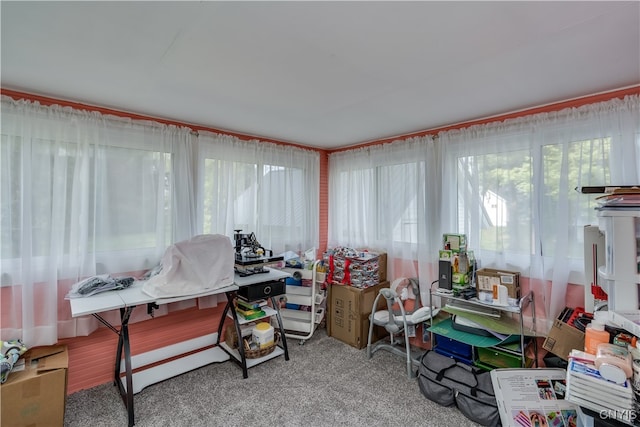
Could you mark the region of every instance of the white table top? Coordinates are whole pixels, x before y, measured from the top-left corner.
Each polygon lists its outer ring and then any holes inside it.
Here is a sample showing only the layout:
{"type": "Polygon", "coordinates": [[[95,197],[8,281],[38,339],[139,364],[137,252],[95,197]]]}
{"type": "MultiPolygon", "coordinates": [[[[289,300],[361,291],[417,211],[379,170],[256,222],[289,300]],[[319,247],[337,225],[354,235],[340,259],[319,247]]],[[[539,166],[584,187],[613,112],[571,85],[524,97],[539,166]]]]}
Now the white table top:
{"type": "Polygon", "coordinates": [[[187,300],[206,296],[215,295],[238,289],[236,285],[231,285],[224,287],[210,290],[206,290],[200,293],[173,297],[161,298],[151,296],[143,292],[142,288],[145,282],[139,281],[141,282],[136,282],[128,288],[120,291],[118,291],[126,306],[135,306],[154,302],[158,304],[165,304],[187,300]]]}
{"type": "Polygon", "coordinates": [[[141,305],[149,303],[164,304],[224,293],[238,289],[237,285],[232,285],[220,288],[205,291],[201,293],[181,296],[177,297],[161,298],[153,297],[143,292],[142,289],[144,282],[137,281],[128,288],[121,290],[102,293],[83,298],[76,298],[70,299],[72,317],[77,317],[116,309],[141,305]]]}
{"type": "Polygon", "coordinates": [[[118,291],[110,291],[86,297],[74,298],[70,299],[72,317],[76,317],[122,308],[126,306],[118,291]]]}
{"type": "Polygon", "coordinates": [[[279,280],[287,277],[291,277],[291,273],[267,267],[268,273],[261,273],[243,277],[236,274],[233,285],[211,290],[208,290],[201,293],[167,298],[159,298],[150,296],[142,291],[143,281],[137,281],[128,288],[122,290],[106,292],[82,298],[74,298],[70,299],[72,317],[76,317],[93,314],[116,309],[141,305],[149,303],[165,304],[218,294],[236,290],[240,287],[275,280],[279,280]]]}
{"type": "Polygon", "coordinates": [[[291,274],[285,271],[280,270],[267,267],[268,273],[261,273],[253,274],[248,276],[242,277],[237,274],[235,276],[234,283],[239,287],[247,286],[255,284],[287,278],[292,276],[291,274]]]}

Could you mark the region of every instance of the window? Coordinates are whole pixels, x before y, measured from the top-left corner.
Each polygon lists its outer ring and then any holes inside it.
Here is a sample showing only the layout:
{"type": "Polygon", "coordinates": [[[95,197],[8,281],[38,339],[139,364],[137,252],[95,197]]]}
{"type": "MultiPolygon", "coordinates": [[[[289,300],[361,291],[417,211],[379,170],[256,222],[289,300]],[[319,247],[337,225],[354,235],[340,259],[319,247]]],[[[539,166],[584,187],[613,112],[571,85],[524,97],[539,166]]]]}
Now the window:
{"type": "Polygon", "coordinates": [[[418,235],[418,207],[419,201],[424,199],[419,193],[425,187],[419,183],[425,178],[423,172],[424,162],[413,162],[401,164],[375,167],[376,183],[374,202],[377,207],[377,224],[376,228],[379,241],[391,240],[397,243],[416,244],[418,235]]]}
{"type": "MultiPolygon", "coordinates": [[[[600,107],[586,106],[579,109],[541,115],[442,133],[440,137],[444,151],[443,194],[443,230],[465,233],[482,266],[520,271],[524,276],[554,282],[554,292],[561,294],[567,283],[584,284],[584,225],[598,225],[596,196],[579,193],[575,187],[595,185],[627,185],[637,182],[636,144],[638,140],[636,100],[613,101],[600,107]]],[[[556,312],[555,303],[550,302],[549,311],[556,312]]]]}
{"type": "Polygon", "coordinates": [[[204,232],[222,234],[232,237],[234,231],[239,229],[246,233],[255,233],[257,239],[265,248],[277,254],[286,251],[300,252],[318,245],[318,217],[319,161],[317,153],[306,150],[298,150],[266,143],[255,144],[205,133],[200,138],[202,165],[202,219],[204,232]]]}
{"type": "Polygon", "coordinates": [[[56,106],[44,107],[29,101],[15,101],[3,95],[0,158],[1,285],[10,289],[3,289],[3,336],[21,336],[34,345],[46,345],[77,333],[76,325],[83,323],[82,330],[92,330],[99,323],[90,319],[67,319],[67,310],[60,310],[64,295],[74,282],[98,274],[122,274],[153,268],[169,245],[202,232],[217,232],[231,237],[236,226],[255,232],[265,247],[277,250],[305,250],[318,244],[319,153],[312,151],[253,141],[246,143],[233,138],[213,139],[194,135],[190,129],[125,119],[56,106]]]}
{"type": "Polygon", "coordinates": [[[504,251],[528,256],[532,255],[555,256],[559,238],[567,239],[568,247],[568,256],[579,259],[583,257],[583,226],[597,223],[595,200],[581,195],[572,189],[579,183],[610,183],[609,164],[610,137],[569,142],[562,144],[545,144],[539,150],[531,149],[457,157],[457,176],[459,204],[458,217],[460,229],[471,233],[471,218],[476,218],[479,231],[478,247],[482,250],[498,252],[504,251]],[[558,234],[556,224],[558,220],[556,213],[560,210],[567,213],[569,226],[564,234],[558,234]],[[539,176],[534,175],[534,164],[541,164],[539,176]],[[534,187],[537,182],[541,184],[539,189],[534,187]],[[561,191],[568,187],[572,191],[561,191]]]}
{"type": "Polygon", "coordinates": [[[427,257],[423,250],[431,244],[435,218],[439,218],[439,196],[434,189],[439,187],[439,161],[433,139],[429,137],[418,137],[404,141],[331,154],[330,162],[329,246],[338,246],[382,248],[392,256],[407,260],[427,257]]]}
{"type": "Polygon", "coordinates": [[[531,244],[532,226],[531,216],[532,178],[532,157],[528,150],[515,150],[510,152],[481,154],[457,158],[458,206],[459,231],[470,234],[471,223],[478,223],[479,236],[478,245],[481,249],[495,251],[505,251],[530,254],[533,249],[531,244]]]}
{"type": "MultiPolygon", "coordinates": [[[[1,253],[6,282],[21,283],[20,263],[27,257],[32,262],[29,274],[33,274],[35,280],[43,280],[51,266],[61,262],[63,266],[75,265],[77,259],[89,254],[94,261],[87,261],[99,274],[107,272],[122,272],[139,269],[146,259],[156,258],[158,246],[164,248],[171,237],[172,224],[171,217],[171,153],[163,150],[153,150],[139,143],[144,139],[139,131],[120,129],[104,133],[110,136],[103,144],[77,143],[70,137],[55,140],[39,136],[23,137],[3,130],[1,151],[2,183],[1,189],[2,211],[1,224],[2,228],[1,253]]],[[[79,268],[70,268],[68,273],[62,273],[63,277],[74,278],[79,268]]],[[[89,141],[95,140],[87,135],[89,141]]]]}
{"type": "Polygon", "coordinates": [[[540,198],[543,206],[541,225],[540,229],[543,255],[552,256],[556,255],[555,249],[558,245],[557,239],[566,239],[568,244],[567,256],[577,259],[582,259],[584,255],[583,238],[583,229],[585,225],[597,225],[596,198],[582,195],[575,189],[576,183],[611,184],[609,165],[609,157],[611,146],[611,138],[597,138],[580,141],[574,141],[563,144],[546,145],[542,147],[543,187],[540,198]],[[554,214],[560,210],[566,211],[568,216],[566,234],[559,234],[554,231],[553,224],[558,220],[554,214]],[[563,181],[567,182],[572,191],[568,191],[565,201],[559,188],[563,188],[563,181]]]}

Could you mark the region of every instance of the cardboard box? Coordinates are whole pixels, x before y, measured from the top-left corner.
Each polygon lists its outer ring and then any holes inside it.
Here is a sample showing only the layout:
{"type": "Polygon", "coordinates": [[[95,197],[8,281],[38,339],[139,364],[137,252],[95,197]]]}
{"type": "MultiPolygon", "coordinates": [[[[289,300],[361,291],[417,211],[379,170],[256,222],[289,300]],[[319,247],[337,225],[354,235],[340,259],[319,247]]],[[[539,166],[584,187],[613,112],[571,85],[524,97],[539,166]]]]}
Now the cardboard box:
{"type": "Polygon", "coordinates": [[[443,235],[443,241],[442,245],[443,249],[450,250],[454,253],[458,253],[462,250],[465,250],[467,245],[466,234],[461,234],[447,233],[443,235]]]}
{"type": "Polygon", "coordinates": [[[484,268],[477,271],[476,276],[476,287],[478,292],[484,291],[487,292],[492,292],[494,284],[499,285],[503,285],[507,288],[509,297],[519,299],[520,297],[520,273],[511,271],[486,268],[484,268]]]}
{"type": "Polygon", "coordinates": [[[66,345],[55,345],[57,346],[35,347],[27,351],[22,357],[25,362],[25,369],[20,371],[12,371],[9,375],[7,381],[0,386],[1,413],[0,426],[27,426],[31,427],[46,426],[63,426],[67,387],[68,353],[66,345]]]}
{"type": "Polygon", "coordinates": [[[556,319],[542,346],[543,348],[566,361],[572,349],[584,350],[585,334],[578,329],[566,323],[559,319],[556,319]]]}
{"type": "Polygon", "coordinates": [[[387,253],[383,252],[379,253],[378,254],[378,273],[380,282],[384,282],[387,281],[387,253]]]}
{"type": "MultiPolygon", "coordinates": [[[[328,289],[328,306],[327,335],[340,340],[356,348],[361,349],[367,346],[369,327],[369,316],[372,310],[374,301],[380,289],[389,287],[390,282],[386,281],[368,288],[357,288],[350,286],[331,284],[328,289]]],[[[385,329],[381,327],[375,327],[372,343],[387,335],[385,329]]],[[[378,309],[386,309],[386,299],[380,298],[378,309]]]]}

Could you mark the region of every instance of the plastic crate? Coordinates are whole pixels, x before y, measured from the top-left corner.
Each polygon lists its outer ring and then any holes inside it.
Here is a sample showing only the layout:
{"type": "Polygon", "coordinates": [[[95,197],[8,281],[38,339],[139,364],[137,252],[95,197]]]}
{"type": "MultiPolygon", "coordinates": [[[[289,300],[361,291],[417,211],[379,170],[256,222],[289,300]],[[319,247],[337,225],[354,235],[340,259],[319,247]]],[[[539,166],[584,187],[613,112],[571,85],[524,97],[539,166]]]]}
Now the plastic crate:
{"type": "Polygon", "coordinates": [[[444,351],[451,354],[458,356],[463,359],[468,360],[473,360],[473,347],[468,344],[460,342],[444,336],[436,334],[434,334],[435,348],[439,348],[444,351]]]}

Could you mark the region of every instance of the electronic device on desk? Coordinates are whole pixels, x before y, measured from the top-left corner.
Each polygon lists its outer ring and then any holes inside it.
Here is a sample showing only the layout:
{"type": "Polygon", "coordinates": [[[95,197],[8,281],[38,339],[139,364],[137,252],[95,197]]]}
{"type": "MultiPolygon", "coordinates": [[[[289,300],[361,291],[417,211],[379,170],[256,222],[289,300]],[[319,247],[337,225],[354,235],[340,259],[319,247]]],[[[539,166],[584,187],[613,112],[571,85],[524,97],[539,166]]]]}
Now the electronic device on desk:
{"type": "Polygon", "coordinates": [[[452,265],[450,260],[445,260],[441,259],[439,262],[439,280],[438,293],[445,294],[453,295],[452,278],[453,272],[452,265]]]}
{"type": "Polygon", "coordinates": [[[234,234],[235,248],[235,270],[242,278],[254,274],[267,273],[269,272],[264,266],[285,260],[283,256],[274,256],[272,251],[264,248],[257,240],[254,233],[246,234],[241,233],[242,229],[236,229],[234,234]]]}

